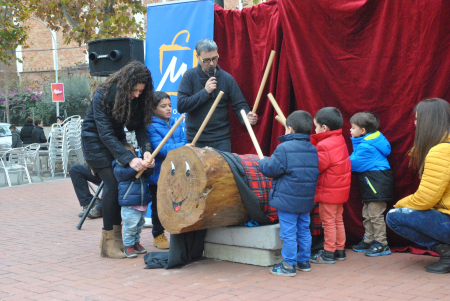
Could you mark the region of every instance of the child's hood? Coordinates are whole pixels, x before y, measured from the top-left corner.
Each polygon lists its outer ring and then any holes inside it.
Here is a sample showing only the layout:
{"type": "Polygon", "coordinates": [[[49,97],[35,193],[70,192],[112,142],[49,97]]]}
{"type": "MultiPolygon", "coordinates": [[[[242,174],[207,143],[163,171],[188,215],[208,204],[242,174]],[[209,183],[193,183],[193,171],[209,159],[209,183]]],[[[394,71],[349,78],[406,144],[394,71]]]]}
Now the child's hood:
{"type": "Polygon", "coordinates": [[[322,141],[327,138],[334,136],[338,136],[342,135],[342,129],[343,128],[332,131],[324,132],[311,135],[311,143],[315,146],[322,141]]]}
{"type": "Polygon", "coordinates": [[[391,148],[390,144],[386,138],[381,132],[377,131],[376,132],[367,134],[363,136],[356,138],[351,138],[353,145],[354,149],[358,147],[360,143],[366,143],[374,147],[378,150],[379,150],[382,155],[386,157],[387,156],[391,153],[391,148]]]}
{"type": "Polygon", "coordinates": [[[290,133],[292,134],[283,135],[279,137],[278,136],[278,140],[282,143],[287,141],[296,140],[305,140],[309,141],[310,139],[310,135],[299,133],[290,133]]]}

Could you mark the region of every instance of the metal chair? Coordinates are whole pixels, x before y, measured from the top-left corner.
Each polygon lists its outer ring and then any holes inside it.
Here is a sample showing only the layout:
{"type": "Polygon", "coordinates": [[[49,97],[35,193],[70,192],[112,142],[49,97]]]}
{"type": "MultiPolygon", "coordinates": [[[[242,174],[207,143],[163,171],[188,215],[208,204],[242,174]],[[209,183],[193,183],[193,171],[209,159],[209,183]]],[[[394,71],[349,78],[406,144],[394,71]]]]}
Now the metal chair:
{"type": "Polygon", "coordinates": [[[32,184],[31,179],[29,174],[27,165],[26,161],[27,151],[23,148],[15,148],[5,152],[0,159],[0,169],[3,169],[5,173],[5,183],[7,182],[9,187],[11,187],[10,173],[15,172],[18,174],[18,181],[17,179],[18,184],[23,184],[23,172],[25,172],[28,178],[29,184],[32,184]]]}
{"type": "Polygon", "coordinates": [[[43,182],[43,179],[41,173],[41,165],[39,153],[40,145],[39,143],[32,143],[34,144],[30,144],[23,148],[27,151],[26,161],[28,167],[33,167],[36,171],[42,182],[43,182]]]}

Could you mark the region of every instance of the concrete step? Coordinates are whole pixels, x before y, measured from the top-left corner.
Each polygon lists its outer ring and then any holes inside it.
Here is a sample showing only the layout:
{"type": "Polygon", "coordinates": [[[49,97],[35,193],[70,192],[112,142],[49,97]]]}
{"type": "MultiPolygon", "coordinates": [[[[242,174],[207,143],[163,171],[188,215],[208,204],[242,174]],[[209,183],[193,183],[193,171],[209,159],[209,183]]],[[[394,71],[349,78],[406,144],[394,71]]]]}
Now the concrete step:
{"type": "Polygon", "coordinates": [[[278,263],[282,262],[281,250],[267,250],[255,248],[244,247],[227,245],[205,242],[204,247],[204,253],[205,257],[222,260],[240,263],[256,265],[261,266],[271,266],[278,263]]]}
{"type": "Polygon", "coordinates": [[[282,242],[279,235],[280,229],[279,223],[274,225],[271,225],[255,227],[250,227],[236,226],[212,228],[208,229],[205,241],[211,243],[244,247],[271,250],[280,250],[282,247],[282,242]]]}

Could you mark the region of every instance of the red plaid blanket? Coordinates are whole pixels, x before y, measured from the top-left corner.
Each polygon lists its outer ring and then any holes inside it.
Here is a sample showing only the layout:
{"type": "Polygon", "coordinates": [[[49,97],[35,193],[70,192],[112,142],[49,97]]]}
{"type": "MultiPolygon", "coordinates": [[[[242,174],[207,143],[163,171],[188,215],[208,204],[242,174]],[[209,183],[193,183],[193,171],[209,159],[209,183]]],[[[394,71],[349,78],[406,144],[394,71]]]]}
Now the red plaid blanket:
{"type": "Polygon", "coordinates": [[[270,190],[272,186],[271,179],[264,176],[259,170],[259,158],[255,155],[242,155],[234,154],[239,158],[246,173],[249,183],[249,187],[255,194],[259,199],[261,208],[266,214],[269,219],[273,222],[278,220],[277,210],[269,205],[269,196],[270,190]]]}

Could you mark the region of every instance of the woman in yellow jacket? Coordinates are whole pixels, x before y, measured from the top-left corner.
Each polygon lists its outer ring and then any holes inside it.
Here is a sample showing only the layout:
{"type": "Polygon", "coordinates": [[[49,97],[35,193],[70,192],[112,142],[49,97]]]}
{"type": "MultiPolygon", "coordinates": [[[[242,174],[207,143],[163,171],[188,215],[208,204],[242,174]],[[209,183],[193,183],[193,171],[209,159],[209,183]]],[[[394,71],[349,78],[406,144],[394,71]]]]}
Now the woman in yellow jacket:
{"type": "Polygon", "coordinates": [[[390,210],[386,218],[387,225],[398,234],[439,254],[440,258],[439,262],[427,266],[426,271],[433,273],[450,273],[450,142],[449,138],[450,132],[450,105],[445,100],[434,98],[421,101],[416,108],[416,129],[414,145],[410,159],[410,164],[421,178],[420,186],[415,193],[404,198],[397,202],[394,209],[390,210]]]}

